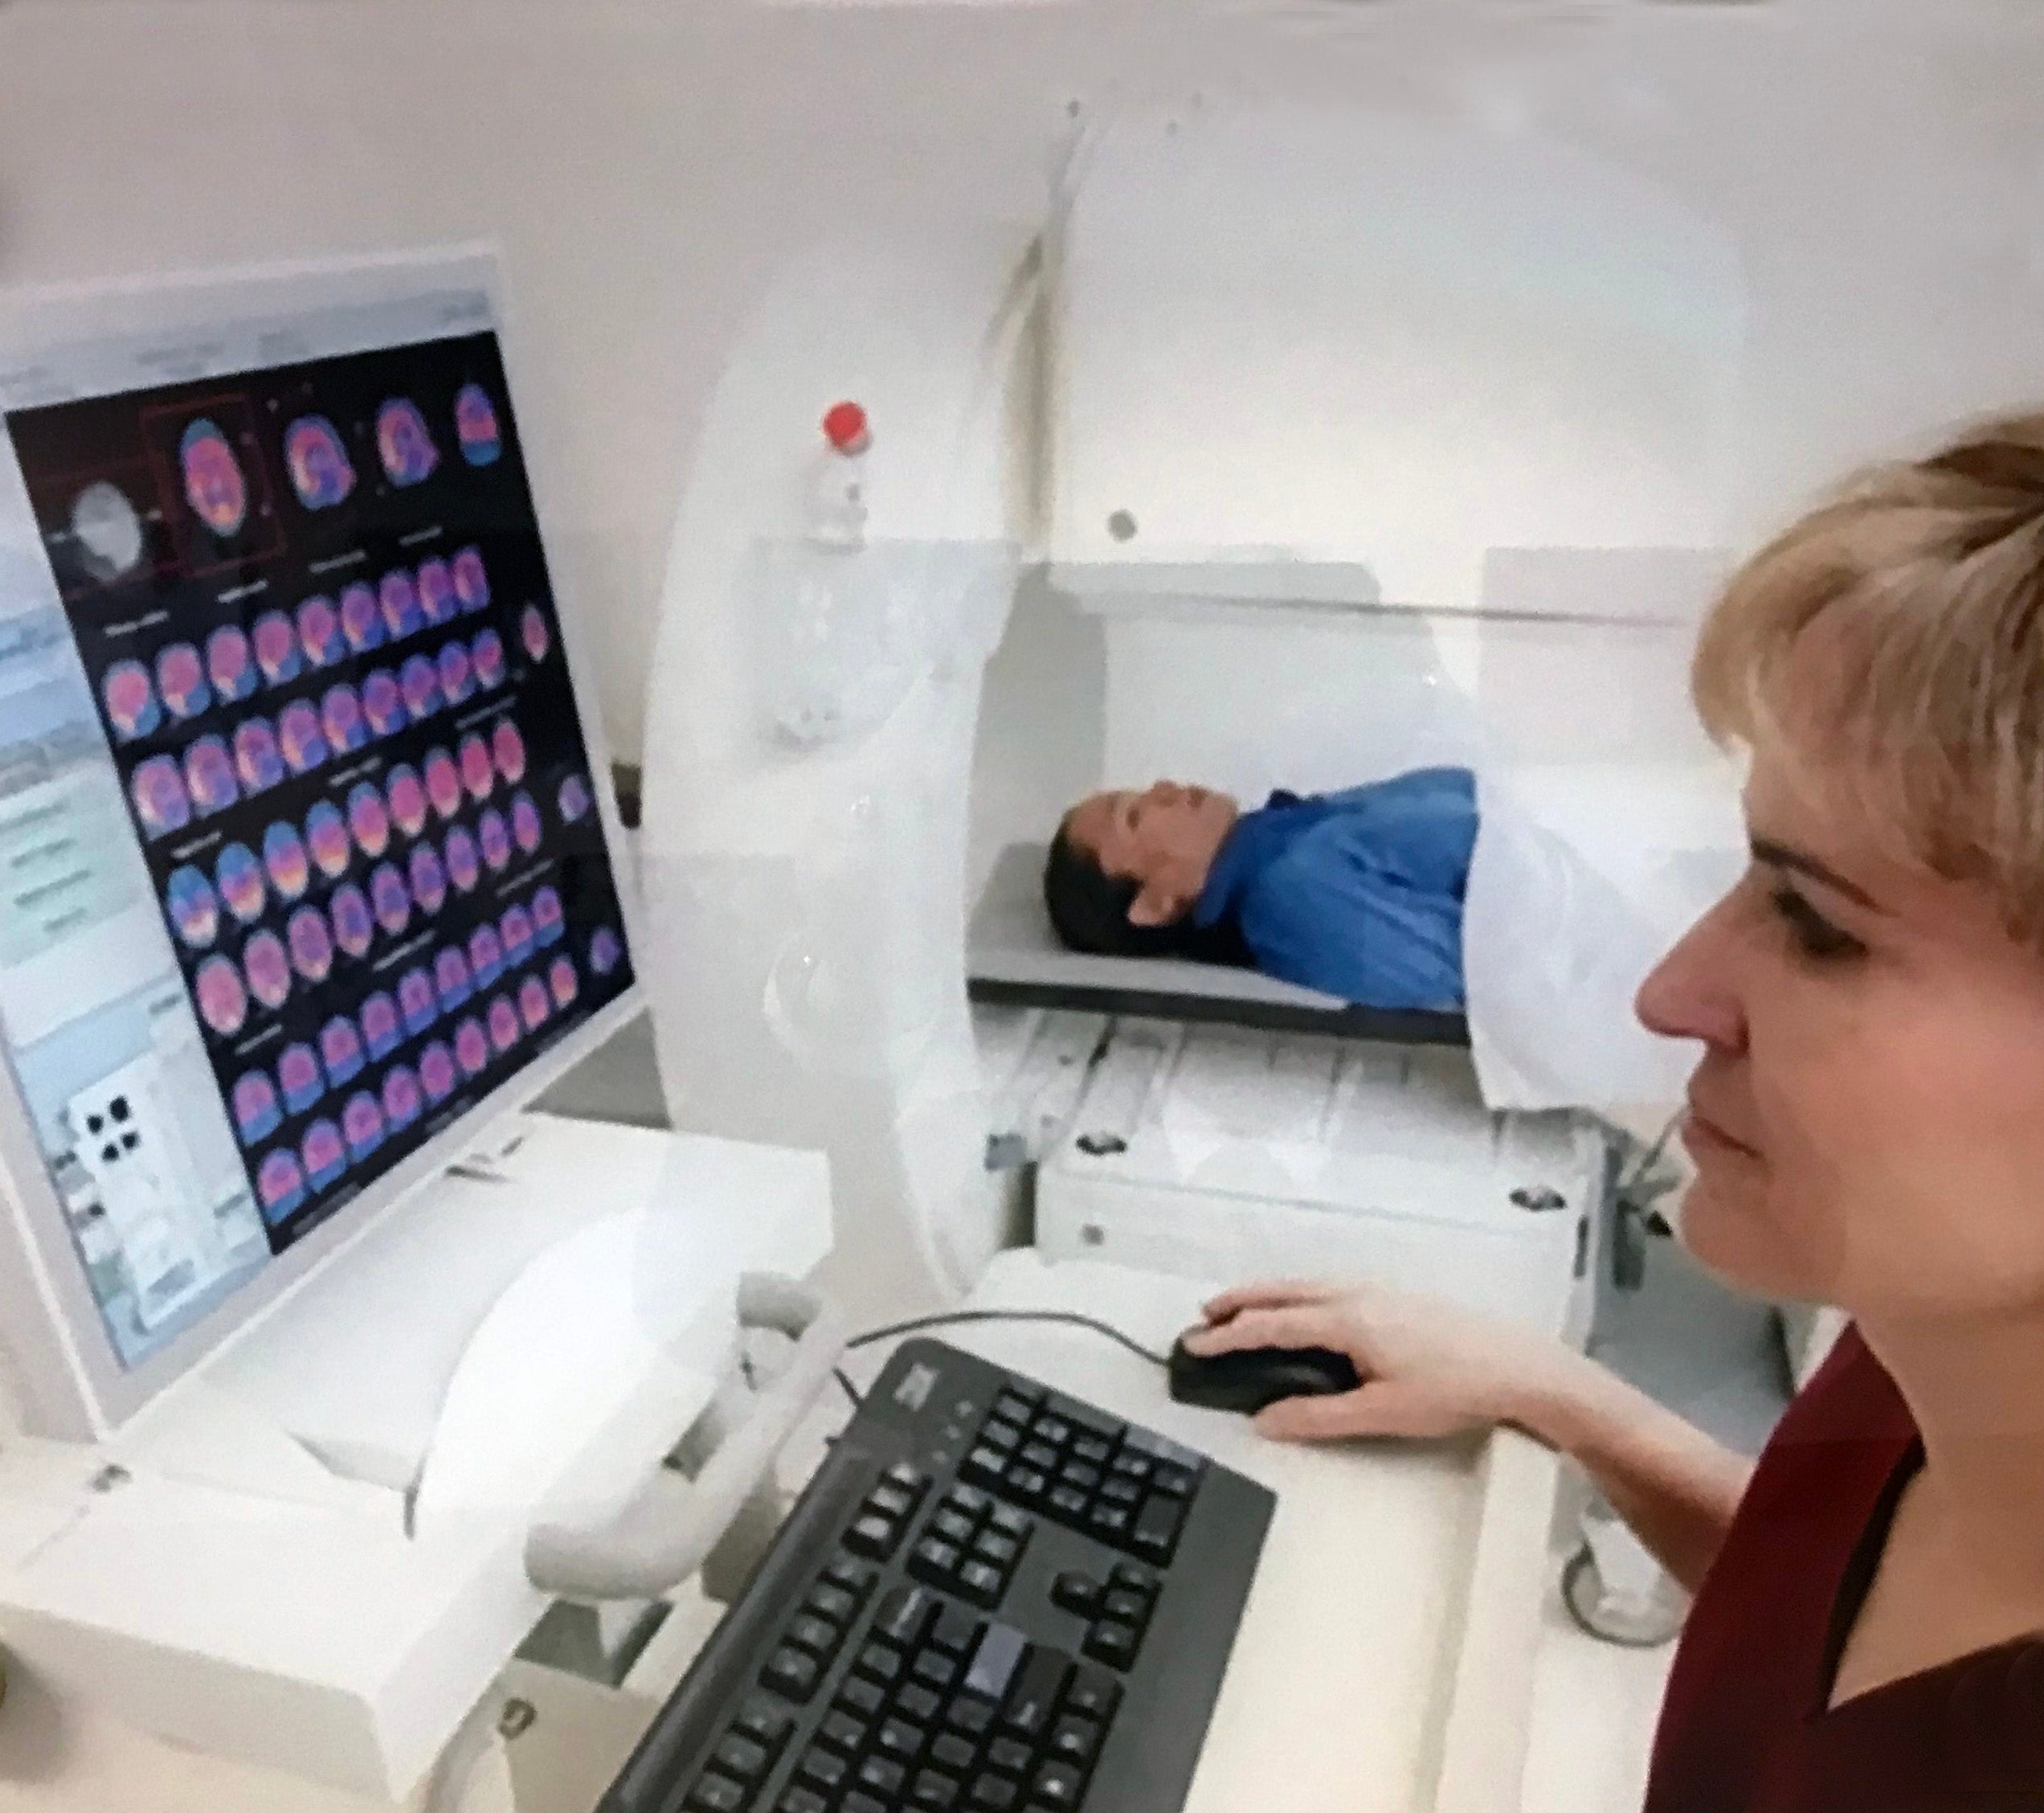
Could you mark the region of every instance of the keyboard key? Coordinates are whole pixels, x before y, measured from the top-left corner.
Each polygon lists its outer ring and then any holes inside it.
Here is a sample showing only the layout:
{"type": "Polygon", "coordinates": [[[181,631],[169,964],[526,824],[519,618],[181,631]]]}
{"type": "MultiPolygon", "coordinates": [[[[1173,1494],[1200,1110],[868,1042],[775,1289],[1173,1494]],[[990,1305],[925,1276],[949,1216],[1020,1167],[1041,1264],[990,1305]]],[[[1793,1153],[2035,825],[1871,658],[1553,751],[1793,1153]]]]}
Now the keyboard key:
{"type": "Polygon", "coordinates": [[[975,1655],[963,1689],[966,1693],[979,1696],[998,1706],[1005,1698],[1028,1653],[1028,1645],[1023,1632],[998,1623],[990,1625],[975,1655]]]}
{"type": "Polygon", "coordinates": [[[975,1449],[961,1467],[961,1471],[969,1478],[991,1483],[1000,1481],[1007,1465],[1007,1456],[999,1450],[983,1446],[975,1449]]]}
{"type": "Polygon", "coordinates": [[[874,1569],[840,1555],[824,1569],[822,1578],[824,1584],[847,1593],[856,1604],[862,1603],[871,1591],[877,1577],[874,1569]]]}
{"type": "Polygon", "coordinates": [[[930,1536],[961,1549],[971,1544],[977,1526],[975,1520],[957,1512],[947,1509],[939,1512],[930,1525],[930,1536]]]}
{"type": "Polygon", "coordinates": [[[968,1561],[961,1568],[957,1577],[959,1588],[964,1595],[991,1610],[997,1606],[1005,1590],[1005,1579],[1000,1571],[981,1561],[968,1561]]]}
{"type": "Polygon", "coordinates": [[[864,1792],[852,1792],[841,1803],[838,1813],[896,1813],[892,1805],[864,1792]]]}
{"type": "Polygon", "coordinates": [[[1063,1610],[1090,1619],[1098,1614],[1102,1597],[1100,1584],[1086,1575],[1071,1571],[1057,1575],[1052,1589],[1053,1602],[1063,1610]]]}
{"type": "Polygon", "coordinates": [[[912,1763],[920,1757],[926,1739],[926,1733],[922,1728],[900,1719],[890,1719],[882,1726],[877,1740],[877,1750],[901,1762],[912,1763]]]}
{"type": "Polygon", "coordinates": [[[1139,1629],[1147,1619],[1151,1602],[1146,1597],[1124,1590],[1115,1590],[1106,1596],[1102,1606],[1102,1615],[1106,1619],[1126,1623],[1139,1629]]]}
{"type": "Polygon", "coordinates": [[[799,1704],[806,1704],[814,1692],[821,1670],[816,1658],[801,1651],[784,1647],[777,1651],[766,1664],[761,1677],[762,1684],[799,1704]]]}
{"type": "Polygon", "coordinates": [[[861,1721],[869,1721],[878,1715],[886,1703],[886,1693],[884,1688],[869,1680],[853,1678],[846,1681],[839,1693],[836,1703],[838,1708],[861,1721]]]}
{"type": "Polygon", "coordinates": [[[1026,1501],[1040,1499],[1048,1488],[1048,1480],[1044,1473],[1026,1467],[1017,1467],[1007,1471],[1004,1476],[1004,1482],[1008,1490],[1026,1501]]]}
{"type": "Polygon", "coordinates": [[[1040,1647],[1032,1650],[1018,1676],[1000,1723],[1003,1730],[1032,1745],[1039,1742],[1050,1728],[1071,1670],[1069,1663],[1055,1651],[1040,1647]]]}
{"type": "Polygon", "coordinates": [[[1028,1746],[1009,1737],[995,1741],[988,1750],[987,1768],[1002,1774],[1019,1777],[1027,1773],[1034,1760],[1033,1754],[1028,1746]]]}
{"type": "Polygon", "coordinates": [[[1049,1499],[1049,1508],[1058,1516],[1068,1519],[1083,1517],[1089,1504],[1089,1495],[1069,1485],[1061,1484],[1051,1490],[1049,1499]]]}
{"type": "Polygon", "coordinates": [[[946,1715],[947,1723],[966,1737],[977,1738],[983,1737],[992,1726],[997,1709],[991,1701],[971,1697],[962,1697],[953,1704],[946,1715]]]}
{"type": "Polygon", "coordinates": [[[926,1651],[917,1658],[912,1671],[917,1680],[940,1692],[948,1689],[957,1677],[960,1664],[955,1657],[934,1648],[926,1651]]]}
{"type": "Polygon", "coordinates": [[[914,1578],[938,1586],[948,1586],[963,1557],[959,1549],[949,1543],[927,1538],[916,1546],[907,1565],[914,1578]]]}
{"type": "Polygon", "coordinates": [[[870,1725],[843,1710],[832,1710],[824,1721],[817,1733],[817,1742],[847,1756],[855,1755],[863,1748],[870,1725]]]}
{"type": "Polygon", "coordinates": [[[1065,1693],[1065,1706],[1066,1712],[1105,1724],[1113,1717],[1123,1694],[1119,1682],[1100,1670],[1081,1667],[1076,1672],[1065,1693]]]}
{"type": "Polygon", "coordinates": [[[891,1485],[885,1485],[876,1489],[866,1500],[868,1510],[892,1522],[898,1521],[912,1513],[915,1502],[914,1494],[891,1485]]]}
{"type": "Polygon", "coordinates": [[[983,1776],[974,1784],[969,1805],[983,1813],[1005,1813],[1016,1805],[1020,1795],[1020,1787],[1012,1778],[992,1774],[983,1776]]]}
{"type": "Polygon", "coordinates": [[[749,1700],[734,1721],[732,1730],[759,1745],[771,1755],[778,1754],[787,1741],[794,1728],[795,1718],[777,1703],[762,1699],[749,1700]]]}
{"type": "Polygon", "coordinates": [[[856,1672],[880,1684],[891,1685],[901,1674],[904,1664],[901,1652],[884,1643],[870,1642],[861,1652],[856,1665],[856,1672]]]}
{"type": "Polygon", "coordinates": [[[806,1607],[812,1615],[826,1619],[840,1628],[848,1625],[856,1613],[859,1602],[852,1594],[840,1588],[830,1586],[820,1586],[811,1593],[806,1607]]]}
{"type": "Polygon", "coordinates": [[[929,1488],[930,1476],[904,1461],[889,1467],[883,1477],[891,1485],[910,1494],[912,1498],[919,1499],[929,1488]]]}
{"type": "Polygon", "coordinates": [[[1041,1401],[1040,1396],[1024,1394],[1022,1390],[1010,1389],[1003,1392],[994,1406],[992,1414],[1003,1419],[1027,1424],[1033,1417],[1036,1404],[1041,1401]]]}
{"type": "Polygon", "coordinates": [[[1101,1484],[1102,1475],[1098,1467],[1075,1462],[1066,1464],[1059,1474],[1060,1483],[1081,1492],[1090,1494],[1101,1484]]]}
{"type": "Polygon", "coordinates": [[[1192,1474],[1180,1468],[1168,1467],[1159,1467],[1152,1482],[1153,1490],[1171,1497],[1181,1498],[1190,1496],[1197,1482],[1192,1474]]]}
{"type": "Polygon", "coordinates": [[[1066,1813],[1077,1807],[1083,1793],[1083,1778],[1077,1770],[1065,1763],[1051,1763],[1040,1770],[1032,1787],[1032,1806],[1066,1813]]]}
{"type": "Polygon", "coordinates": [[[849,1774],[851,1765],[845,1757],[820,1746],[813,1746],[803,1754],[795,1770],[796,1780],[827,1797],[835,1795],[849,1774]]]}
{"type": "Polygon", "coordinates": [[[771,1760],[766,1750],[746,1737],[734,1733],[727,1735],[717,1746],[710,1760],[717,1770],[738,1782],[750,1786],[765,1773],[771,1760]]]}
{"type": "MultiPolygon", "coordinates": [[[[896,1709],[902,1717],[915,1724],[927,1725],[934,1722],[942,1705],[941,1695],[924,1685],[913,1684],[901,1690],[896,1699],[896,1709]]],[[[920,1660],[931,1660],[927,1655],[920,1660]]]]}
{"type": "Polygon", "coordinates": [[[1135,1629],[1117,1621],[1106,1621],[1095,1626],[1085,1640],[1085,1651],[1089,1657],[1126,1671],[1135,1660],[1139,1639],[1135,1629]]]}
{"type": "Polygon", "coordinates": [[[1126,1508],[1132,1508],[1140,1502],[1143,1489],[1136,1481],[1118,1475],[1109,1477],[1100,1490],[1103,1501],[1126,1508]]]}
{"type": "Polygon", "coordinates": [[[911,1787],[910,1799],[917,1807],[930,1810],[930,1813],[946,1813],[958,1803],[961,1785],[955,1776],[927,1769],[917,1776],[911,1787]]]}
{"type": "Polygon", "coordinates": [[[1148,1481],[1155,1470],[1154,1462],[1148,1456],[1132,1450],[1126,1450],[1112,1462],[1111,1471],[1140,1481],[1148,1481]]]}
{"type": "Polygon", "coordinates": [[[938,1608],[938,1601],[925,1586],[897,1586],[883,1599],[875,1615],[872,1634],[909,1650],[918,1646],[938,1608]]]}
{"type": "Polygon", "coordinates": [[[1082,1770],[1089,1768],[1100,1745],[1100,1727],[1090,1719],[1069,1716],[1061,1718],[1053,1731],[1048,1748],[1053,1758],[1082,1770]]]}
{"type": "Polygon", "coordinates": [[[1130,1429],[1126,1438],[1126,1447],[1160,1463],[1181,1468],[1197,1474],[1204,1469],[1205,1462],[1200,1455],[1154,1432],[1140,1429],[1130,1429]]]}
{"type": "Polygon", "coordinates": [[[959,1606],[946,1605],[927,1639],[933,1649],[954,1657],[962,1657],[972,1649],[980,1636],[981,1622],[959,1606]]]}
{"type": "Polygon", "coordinates": [[[1024,1438],[1024,1431],[1016,1425],[998,1419],[988,1421],[980,1431],[979,1440],[983,1445],[1005,1451],[1011,1451],[1020,1445],[1024,1438]]]}
{"type": "Polygon", "coordinates": [[[749,1797],[746,1788],[721,1774],[712,1773],[703,1775],[685,1803],[691,1813],[742,1813],[749,1797]]]}
{"type": "Polygon", "coordinates": [[[812,1615],[798,1617],[791,1626],[785,1639],[790,1646],[808,1651],[820,1658],[827,1658],[835,1651],[842,1635],[838,1627],[812,1615]]]}
{"type": "Polygon", "coordinates": [[[1119,1505],[1102,1504],[1095,1507],[1088,1517],[1089,1526],[1096,1533],[1109,1540],[1118,1542],[1125,1537],[1129,1526],[1130,1513],[1119,1505]]]}
{"type": "Polygon", "coordinates": [[[878,1516],[868,1515],[857,1520],[844,1537],[844,1546],[856,1553],[882,1561],[890,1556],[898,1537],[899,1525],[878,1516]]]}
{"type": "Polygon", "coordinates": [[[972,1738],[952,1731],[940,1736],[932,1747],[931,1759],[936,1764],[955,1774],[963,1774],[971,1770],[977,1758],[977,1745],[972,1738]]]}
{"type": "Polygon", "coordinates": [[[1132,1546],[1143,1557],[1156,1562],[1168,1561],[1175,1547],[1184,1511],[1183,1501],[1154,1496],[1144,1505],[1130,1537],[1132,1546]]]}
{"type": "Polygon", "coordinates": [[[985,1492],[969,1486],[959,1485],[954,1488],[944,1501],[946,1507],[966,1516],[976,1520],[995,1508],[994,1502],[985,1492]]]}
{"type": "Polygon", "coordinates": [[[1055,1471],[1061,1463],[1061,1456],[1055,1447],[1040,1442],[1035,1442],[1022,1449],[1019,1458],[1021,1463],[1028,1467],[1048,1471],[1055,1471]]]}
{"type": "Polygon", "coordinates": [[[860,1767],[856,1778],[861,1786],[890,1803],[898,1799],[908,1771],[901,1765],[881,1756],[869,1757],[860,1767]]]}
{"type": "Polygon", "coordinates": [[[828,1813],[828,1803],[812,1790],[797,1785],[787,1789],[777,1804],[777,1813],[828,1813]]]}
{"type": "Polygon", "coordinates": [[[989,1532],[979,1537],[973,1546],[975,1557],[1004,1572],[1012,1569],[1020,1553],[1020,1546],[1012,1539],[989,1532]]]}
{"type": "Polygon", "coordinates": [[[1139,1564],[1127,1560],[1116,1562],[1110,1573],[1110,1583],[1112,1587],[1134,1593],[1152,1599],[1161,1590],[1162,1582],[1158,1575],[1139,1564]]]}
{"type": "Polygon", "coordinates": [[[1084,1436],[1073,1443],[1072,1452],[1075,1461],[1095,1467],[1105,1466],[1111,1457],[1114,1444],[1106,1439],[1094,1436],[1084,1436]]]}
{"type": "Polygon", "coordinates": [[[998,1504],[993,1507],[988,1521],[992,1530],[1019,1542],[1026,1541],[1034,1528],[1032,1521],[1026,1513],[1012,1506],[998,1504]]]}
{"type": "Polygon", "coordinates": [[[1032,1432],[1039,1441],[1061,1447],[1072,1439],[1073,1432],[1070,1424],[1056,1417],[1045,1417],[1036,1421],[1032,1432]]]}

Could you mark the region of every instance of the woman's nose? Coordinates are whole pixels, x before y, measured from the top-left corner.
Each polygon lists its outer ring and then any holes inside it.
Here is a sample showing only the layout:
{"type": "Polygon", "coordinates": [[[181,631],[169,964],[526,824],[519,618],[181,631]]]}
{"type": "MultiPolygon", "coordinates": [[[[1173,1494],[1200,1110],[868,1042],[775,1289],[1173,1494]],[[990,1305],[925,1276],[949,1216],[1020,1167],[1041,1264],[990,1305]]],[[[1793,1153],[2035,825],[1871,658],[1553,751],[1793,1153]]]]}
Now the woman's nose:
{"type": "Polygon", "coordinates": [[[1745,1014],[1731,967],[1730,941],[1724,933],[1722,906],[1699,922],[1650,974],[1636,996],[1635,1012],[1647,1029],[1664,1037],[1699,1041],[1722,1050],[1739,1050],[1745,1042],[1745,1014]]]}

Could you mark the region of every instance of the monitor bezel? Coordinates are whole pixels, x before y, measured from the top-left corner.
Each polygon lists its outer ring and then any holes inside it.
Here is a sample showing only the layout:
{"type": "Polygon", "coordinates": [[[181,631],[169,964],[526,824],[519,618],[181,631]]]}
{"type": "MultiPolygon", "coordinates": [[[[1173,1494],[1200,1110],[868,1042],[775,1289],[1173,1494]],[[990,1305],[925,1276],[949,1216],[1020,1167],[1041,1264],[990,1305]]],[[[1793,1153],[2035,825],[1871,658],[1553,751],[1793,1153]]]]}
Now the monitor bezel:
{"type": "Polygon", "coordinates": [[[548,437],[533,433],[501,256],[491,244],[472,244],[0,293],[0,358],[55,354],[111,339],[166,334],[320,310],[423,301],[445,293],[480,291],[488,304],[525,450],[526,473],[554,599],[556,619],[634,970],[633,983],[618,999],[490,1093],[451,1127],[376,1181],[329,1221],[284,1250],[195,1324],[132,1367],[122,1365],[84,1270],[10,1062],[0,1053],[0,1205],[10,1209],[31,1276],[0,1290],[0,1312],[25,1327],[27,1349],[13,1352],[25,1418],[38,1434],[81,1441],[109,1437],[202,1365],[279,1311],[332,1261],[464,1158],[488,1144],[491,1128],[521,1110],[647,1009],[644,942],[636,891],[612,784],[611,754],[575,585],[558,559],[563,538],[549,501],[558,493],[543,450],[548,437]],[[39,1316],[22,1287],[40,1300],[39,1316]]]}

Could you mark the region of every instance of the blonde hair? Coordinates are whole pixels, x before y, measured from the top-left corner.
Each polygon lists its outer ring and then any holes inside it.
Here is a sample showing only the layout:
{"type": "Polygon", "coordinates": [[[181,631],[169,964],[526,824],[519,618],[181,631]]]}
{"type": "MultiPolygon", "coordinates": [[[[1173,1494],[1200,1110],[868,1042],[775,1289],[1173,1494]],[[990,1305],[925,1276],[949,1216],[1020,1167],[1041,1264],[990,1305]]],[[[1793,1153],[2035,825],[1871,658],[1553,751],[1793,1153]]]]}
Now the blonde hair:
{"type": "Polygon", "coordinates": [[[2044,413],[1988,422],[1930,457],[1866,470],[1766,546],[1734,579],[1703,626],[1692,671],[1694,698],[1706,726],[1718,740],[1821,762],[1895,853],[1950,878],[1989,886],[2013,936],[2044,940],[2044,413]]]}

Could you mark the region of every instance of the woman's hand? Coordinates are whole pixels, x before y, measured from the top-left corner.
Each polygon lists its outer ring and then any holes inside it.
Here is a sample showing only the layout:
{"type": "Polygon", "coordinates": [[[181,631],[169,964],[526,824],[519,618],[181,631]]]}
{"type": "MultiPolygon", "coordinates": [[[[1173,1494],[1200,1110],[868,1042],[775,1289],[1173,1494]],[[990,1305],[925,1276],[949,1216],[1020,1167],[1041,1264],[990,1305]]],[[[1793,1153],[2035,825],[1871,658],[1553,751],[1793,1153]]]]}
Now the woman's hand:
{"type": "Polygon", "coordinates": [[[1588,1363],[1555,1340],[1436,1301],[1377,1287],[1280,1283],[1253,1286],[1226,1293],[1204,1307],[1208,1326],[1187,1336],[1188,1350],[1203,1356],[1260,1348],[1331,1349],[1348,1356],[1363,1383],[1350,1394],[1287,1398],[1269,1406],[1257,1418],[1258,1429],[1271,1437],[1301,1441],[1372,1437],[1441,1439],[1503,1422],[1517,1422],[1538,1433],[1544,1408],[1580,1393],[1588,1363]]]}

